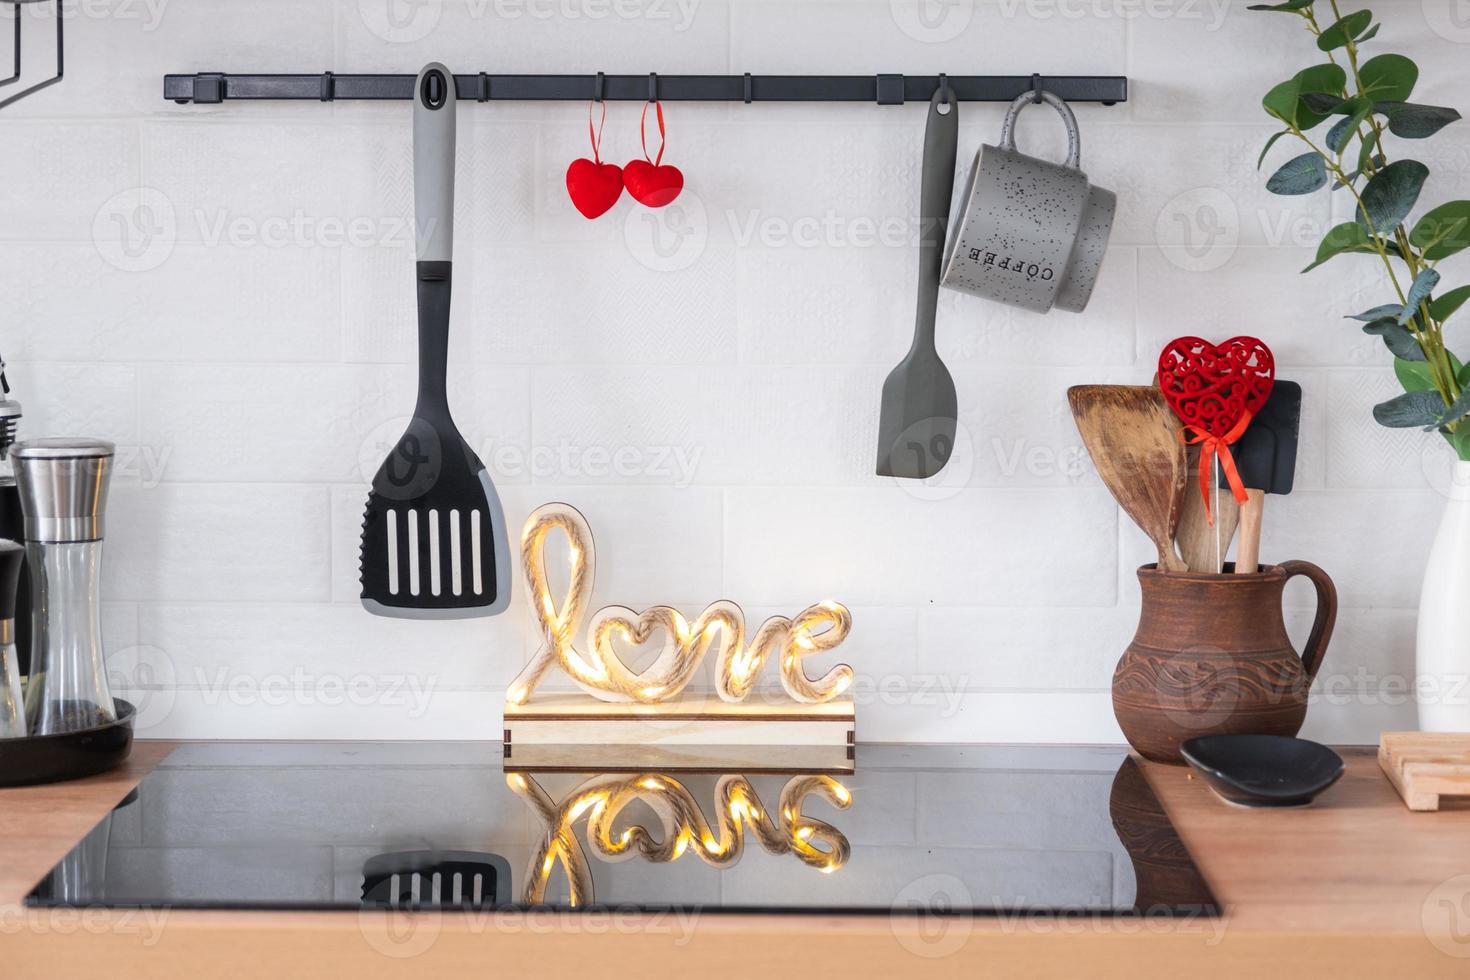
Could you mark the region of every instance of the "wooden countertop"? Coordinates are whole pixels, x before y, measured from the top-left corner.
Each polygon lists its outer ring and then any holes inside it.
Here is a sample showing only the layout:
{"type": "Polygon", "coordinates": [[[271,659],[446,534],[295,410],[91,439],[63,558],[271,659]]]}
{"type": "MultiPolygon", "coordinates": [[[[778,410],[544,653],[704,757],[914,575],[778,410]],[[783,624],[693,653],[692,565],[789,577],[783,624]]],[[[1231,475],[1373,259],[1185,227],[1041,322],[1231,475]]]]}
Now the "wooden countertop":
{"type": "Polygon", "coordinates": [[[170,743],[140,742],[124,769],[75,783],[0,791],[0,976],[52,980],[59,976],[160,977],[228,976],[366,978],[433,971],[440,976],[530,975],[606,977],[704,971],[709,975],[795,972],[806,977],[995,975],[1021,977],[1239,976],[1251,970],[1335,976],[1470,977],[1470,806],[1433,813],[1409,813],[1378,769],[1372,749],[1343,749],[1348,768],[1343,780],[1309,810],[1247,811],[1224,805],[1187,769],[1143,763],[1146,775],[1226,911],[1218,920],[946,919],[923,921],[882,916],[702,916],[680,923],[645,917],[536,913],[464,916],[309,913],[29,909],[22,898],[86,832],[174,747],[170,743]]]}

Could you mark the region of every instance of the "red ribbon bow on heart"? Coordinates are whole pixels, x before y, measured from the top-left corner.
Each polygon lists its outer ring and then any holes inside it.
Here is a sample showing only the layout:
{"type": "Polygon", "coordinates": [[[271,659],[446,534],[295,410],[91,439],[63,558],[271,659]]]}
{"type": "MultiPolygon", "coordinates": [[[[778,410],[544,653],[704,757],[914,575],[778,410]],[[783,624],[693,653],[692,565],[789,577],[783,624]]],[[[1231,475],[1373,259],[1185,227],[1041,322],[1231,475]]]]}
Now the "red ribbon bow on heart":
{"type": "Polygon", "coordinates": [[[1274,357],[1268,346],[1254,337],[1238,336],[1216,345],[1197,337],[1180,337],[1166,345],[1159,357],[1158,385],[1166,400],[1183,423],[1179,439],[1187,445],[1200,445],[1199,483],[1209,524],[1215,524],[1210,502],[1212,463],[1218,459],[1234,497],[1242,504],[1249,499],[1229,447],[1241,437],[1270,396],[1274,381],[1274,357]]]}

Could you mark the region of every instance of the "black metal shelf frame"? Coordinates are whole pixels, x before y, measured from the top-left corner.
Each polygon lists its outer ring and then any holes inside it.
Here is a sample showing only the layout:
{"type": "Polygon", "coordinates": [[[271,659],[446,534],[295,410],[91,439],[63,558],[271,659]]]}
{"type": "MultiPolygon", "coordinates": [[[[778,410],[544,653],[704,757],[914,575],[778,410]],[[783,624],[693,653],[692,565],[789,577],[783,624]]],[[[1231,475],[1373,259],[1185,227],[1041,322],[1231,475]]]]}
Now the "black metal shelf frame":
{"type": "MultiPolygon", "coordinates": [[[[887,105],[929,101],[940,85],[947,85],[958,101],[1010,102],[1023,93],[1044,89],[1069,102],[1095,102],[1110,105],[1128,100],[1127,76],[982,75],[972,76],[882,74],[865,76],[738,75],[528,75],[481,73],[455,75],[458,98],[464,101],[579,101],[591,99],[618,101],[773,102],[866,102],[887,105]]],[[[229,100],[350,101],[411,100],[415,74],[366,75],[358,74],[237,74],[207,73],[165,75],[164,98],[182,104],[217,104],[229,100]]]]}
{"type": "MultiPolygon", "coordinates": [[[[64,74],[64,18],[60,0],[55,0],[53,11],[56,27],[56,67],[54,76],[0,99],[0,110],[23,98],[60,82],[64,74]]],[[[34,2],[34,0],[0,0],[4,4],[13,9],[13,42],[14,58],[12,75],[0,80],[0,88],[20,82],[22,74],[22,22],[24,14],[20,4],[34,2]]]]}

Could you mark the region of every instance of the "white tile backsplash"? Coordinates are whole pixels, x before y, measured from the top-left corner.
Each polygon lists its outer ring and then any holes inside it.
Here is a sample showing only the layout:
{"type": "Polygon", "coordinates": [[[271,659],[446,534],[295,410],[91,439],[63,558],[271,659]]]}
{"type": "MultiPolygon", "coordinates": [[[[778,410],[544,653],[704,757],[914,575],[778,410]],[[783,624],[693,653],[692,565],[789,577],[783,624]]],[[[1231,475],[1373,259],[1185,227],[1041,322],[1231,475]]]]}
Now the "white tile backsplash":
{"type": "MultiPolygon", "coordinates": [[[[1272,128],[1258,106],[1264,89],[1313,57],[1305,34],[1239,0],[1100,4],[901,0],[686,0],[614,4],[181,1],[109,6],[70,25],[66,82],[0,113],[0,343],[30,434],[98,434],[121,447],[105,561],[106,633],[119,692],[138,700],[147,736],[248,738],[498,738],[503,690],[537,643],[522,595],[500,619],[423,623],[369,618],[358,605],[357,555],[366,482],[413,409],[416,353],[410,112],[401,104],[242,103],[180,108],[159,98],[165,71],[410,72],[433,57],[463,72],[853,73],[894,72],[1128,74],[1129,103],[1079,107],[1085,170],[1120,197],[1113,243],[1086,313],[1034,315],[944,291],[936,334],[959,391],[961,432],[951,465],[927,485],[898,486],[873,474],[879,390],[912,338],[922,106],[668,104],[668,161],[684,169],[688,188],[676,205],[655,213],[624,198],[603,220],[585,221],[566,200],[565,166],[588,151],[585,104],[465,105],[460,113],[450,394],[457,421],[499,486],[513,535],[535,505],[565,499],[589,515],[601,558],[594,602],[698,608],[722,596],[741,603],[752,623],[831,596],[853,607],[854,635],[830,660],[853,663],[863,740],[1118,742],[1107,685],[1137,620],[1136,568],[1152,549],[1100,486],[1065,407],[1064,388],[1082,382],[1146,383],[1161,343],[1181,333],[1262,335],[1306,394],[1295,494],[1268,499],[1263,555],[1322,563],[1337,580],[1344,606],[1306,734],[1359,742],[1414,721],[1393,683],[1411,674],[1418,578],[1441,507],[1446,454],[1436,437],[1378,428],[1370,407],[1396,392],[1382,344],[1342,317],[1386,299],[1375,260],[1353,256],[1301,277],[1325,225],[1351,215],[1347,196],[1273,197],[1256,155],[1272,128]]],[[[1428,0],[1386,18],[1380,41],[1421,62],[1420,100],[1457,105],[1469,32],[1451,0],[1428,0]]],[[[1435,172],[1425,200],[1470,196],[1470,142],[1453,128],[1415,148],[1435,172]]],[[[603,156],[620,164],[639,155],[636,102],[609,105],[603,156]]],[[[981,143],[997,141],[1003,106],[963,106],[958,179],[981,143]]],[[[1054,158],[1066,148],[1056,117],[1034,109],[1018,124],[1021,147],[1054,158]]],[[[1310,622],[1311,592],[1292,586],[1287,621],[1299,640],[1310,622]]],[[[865,844],[922,844],[914,821],[865,844]]],[[[44,69],[41,44],[28,46],[27,71],[44,69]]]]}

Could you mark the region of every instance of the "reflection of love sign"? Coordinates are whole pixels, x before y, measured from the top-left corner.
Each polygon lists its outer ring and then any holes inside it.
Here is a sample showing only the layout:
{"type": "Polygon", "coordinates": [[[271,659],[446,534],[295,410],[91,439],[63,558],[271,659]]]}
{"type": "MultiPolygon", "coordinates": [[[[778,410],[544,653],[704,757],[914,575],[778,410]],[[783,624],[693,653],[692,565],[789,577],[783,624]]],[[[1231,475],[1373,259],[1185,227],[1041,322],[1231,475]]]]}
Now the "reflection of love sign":
{"type": "Polygon", "coordinates": [[[765,806],[745,775],[721,775],[714,789],[713,827],[688,789],[671,775],[649,772],[599,774],[588,779],[557,802],[533,779],[515,772],[506,775],[507,785],[529,805],[543,823],[539,846],[529,861],[522,900],[531,905],[543,905],[553,871],[559,862],[567,871],[570,906],[581,907],[596,902],[593,872],[575,831],[576,822],[586,817],[585,839],[594,853],[606,862],[618,862],[637,856],[651,863],[673,862],[689,851],[711,867],[725,869],[737,865],[743,854],[748,832],[768,854],[793,854],[804,864],[826,874],[836,872],[848,862],[851,847],[846,837],[829,823],[802,813],[806,800],[814,795],[845,811],[852,803],[852,793],[840,782],[828,775],[795,776],[786,783],[774,808],[765,806]],[[656,833],[635,819],[623,826],[618,819],[630,807],[641,818],[650,810],[659,823],[656,833]]]}
{"type": "Polygon", "coordinates": [[[573,645],[592,593],[595,575],[595,553],[591,530],[583,515],[569,504],[551,503],[536,509],[527,520],[520,539],[527,598],[542,635],[542,646],[511,685],[506,698],[512,704],[525,704],[549,668],[559,666],[583,691],[605,701],[652,704],[673,699],[685,688],[708,652],[716,650],[716,690],[723,702],[741,702],[748,696],[768,658],[776,657],[782,687],[794,701],[811,704],[825,702],[846,691],[854,679],[851,667],[841,663],[816,680],[808,678],[801,663],[806,657],[835,649],[846,638],[852,622],[847,608],[833,601],[822,601],[791,617],[773,616],[760,625],[747,645],[744,615],[736,604],[724,599],[708,605],[692,624],[670,606],[654,606],[640,613],[622,606],[608,606],[593,613],[587,628],[587,653],[573,645]],[[546,538],[558,530],[567,538],[570,573],[566,594],[559,606],[551,593],[545,566],[546,538]],[[661,636],[662,643],[654,662],[638,672],[630,669],[615,649],[615,642],[640,646],[661,636]]]}

